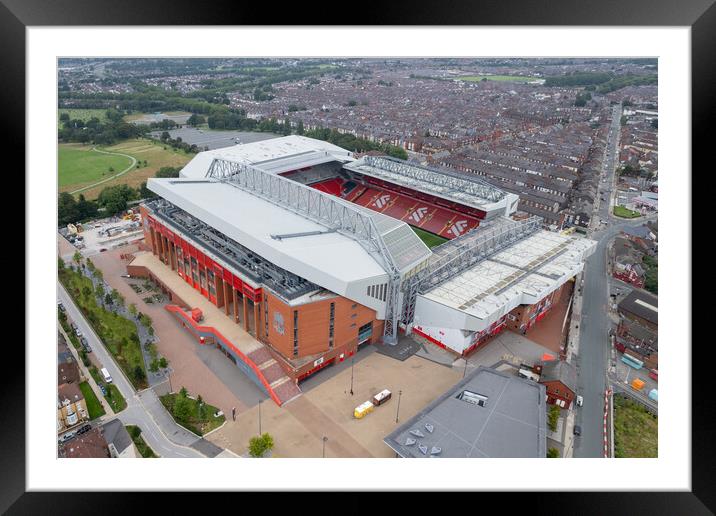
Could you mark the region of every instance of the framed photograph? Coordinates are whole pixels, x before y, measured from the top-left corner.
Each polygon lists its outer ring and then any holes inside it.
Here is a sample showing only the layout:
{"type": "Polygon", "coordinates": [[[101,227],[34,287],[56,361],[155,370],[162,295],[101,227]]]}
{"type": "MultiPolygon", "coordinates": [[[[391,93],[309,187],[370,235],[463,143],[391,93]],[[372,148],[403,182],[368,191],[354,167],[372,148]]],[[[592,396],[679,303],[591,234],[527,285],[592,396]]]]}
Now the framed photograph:
{"type": "Polygon", "coordinates": [[[25,148],[27,230],[25,363],[15,365],[5,400],[15,415],[3,425],[7,447],[2,509],[11,513],[44,512],[51,502],[69,513],[87,512],[88,491],[110,491],[113,508],[130,507],[125,491],[514,491],[549,505],[551,512],[712,513],[715,507],[709,360],[693,360],[691,266],[692,202],[692,162],[710,146],[691,143],[713,127],[713,56],[716,10],[710,1],[659,5],[641,0],[624,3],[504,2],[494,6],[424,6],[396,3],[338,23],[291,17],[296,7],[256,6],[249,16],[232,5],[65,3],[60,5],[4,0],[0,8],[1,59],[7,83],[2,104],[15,129],[7,133],[8,148],[25,148]],[[659,279],[663,318],[658,329],[659,279]]]}

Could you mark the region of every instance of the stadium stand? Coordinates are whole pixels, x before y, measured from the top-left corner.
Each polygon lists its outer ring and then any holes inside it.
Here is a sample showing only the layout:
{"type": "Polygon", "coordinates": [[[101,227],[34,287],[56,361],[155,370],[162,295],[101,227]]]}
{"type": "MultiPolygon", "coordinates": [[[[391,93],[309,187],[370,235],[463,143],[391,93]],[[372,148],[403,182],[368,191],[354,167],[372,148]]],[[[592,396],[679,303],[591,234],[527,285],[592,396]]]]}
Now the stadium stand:
{"type": "Polygon", "coordinates": [[[445,238],[453,239],[478,226],[482,213],[477,210],[439,199],[402,187],[371,178],[365,181],[372,186],[360,185],[353,180],[345,181],[340,176],[312,183],[310,186],[326,193],[342,198],[359,205],[384,214],[445,238]]]}

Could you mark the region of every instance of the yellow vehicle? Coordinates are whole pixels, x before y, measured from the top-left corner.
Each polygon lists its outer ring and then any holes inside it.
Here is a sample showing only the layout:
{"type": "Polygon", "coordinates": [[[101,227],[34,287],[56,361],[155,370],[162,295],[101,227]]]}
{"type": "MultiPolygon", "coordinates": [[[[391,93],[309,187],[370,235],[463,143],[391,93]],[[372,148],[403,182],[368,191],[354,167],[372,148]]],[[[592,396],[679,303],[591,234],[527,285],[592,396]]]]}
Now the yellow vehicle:
{"type": "Polygon", "coordinates": [[[354,417],[358,419],[362,418],[366,415],[373,411],[374,407],[373,403],[370,401],[366,401],[354,409],[354,417]]]}

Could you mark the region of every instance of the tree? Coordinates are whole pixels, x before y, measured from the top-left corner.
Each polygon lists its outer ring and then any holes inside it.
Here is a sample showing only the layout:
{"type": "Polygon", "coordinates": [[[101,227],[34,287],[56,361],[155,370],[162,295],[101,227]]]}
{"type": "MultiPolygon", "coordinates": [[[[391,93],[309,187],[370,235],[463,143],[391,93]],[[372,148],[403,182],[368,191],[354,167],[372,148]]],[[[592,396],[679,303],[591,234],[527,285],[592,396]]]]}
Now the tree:
{"type": "Polygon", "coordinates": [[[137,311],[136,305],[133,303],[129,305],[128,310],[131,315],[136,318],[138,312],[137,311]]]}
{"type": "Polygon", "coordinates": [[[556,448],[552,448],[549,448],[547,452],[547,458],[559,458],[559,450],[556,448]]]}
{"type": "Polygon", "coordinates": [[[105,305],[110,306],[108,305],[112,305],[113,301],[113,300],[110,294],[108,292],[105,296],[105,305]]]}
{"type": "Polygon", "coordinates": [[[188,392],[186,388],[183,386],[182,386],[179,392],[179,394],[180,396],[185,398],[188,396],[188,392]]]}
{"type": "Polygon", "coordinates": [[[249,444],[249,453],[252,457],[257,458],[261,458],[268,452],[273,449],[274,445],[274,441],[271,435],[267,433],[265,433],[260,436],[256,436],[251,438],[249,444]]]}
{"type": "Polygon", "coordinates": [[[297,134],[299,135],[303,135],[304,133],[304,125],[302,120],[299,120],[298,124],[297,125],[297,134]]]}
{"type": "Polygon", "coordinates": [[[556,431],[557,427],[557,423],[560,415],[560,408],[556,405],[551,405],[549,409],[548,418],[548,426],[551,431],[556,431]]]}
{"type": "Polygon", "coordinates": [[[159,365],[158,360],[155,359],[151,361],[150,366],[150,371],[153,372],[157,372],[159,368],[159,365]]]}
{"type": "Polygon", "coordinates": [[[73,196],[67,192],[64,192],[59,195],[58,202],[58,221],[60,225],[64,225],[75,222],[79,220],[79,211],[77,207],[77,203],[73,196]]]}
{"type": "Polygon", "coordinates": [[[192,114],[187,121],[187,123],[193,127],[195,127],[198,125],[204,124],[206,120],[203,116],[195,114],[192,114]]]}
{"type": "Polygon", "coordinates": [[[168,367],[168,362],[166,358],[165,357],[161,357],[159,360],[159,367],[164,368],[168,367]]]}
{"type": "Polygon", "coordinates": [[[73,261],[79,265],[82,261],[82,254],[78,251],[76,251],[73,256],[73,261]]]}
{"type": "Polygon", "coordinates": [[[60,257],[58,257],[58,270],[61,271],[65,269],[65,264],[64,260],[60,257]]]}
{"type": "Polygon", "coordinates": [[[95,267],[91,259],[87,258],[86,261],[86,265],[88,269],[90,272],[94,272],[95,268],[95,267]]]}
{"type": "Polygon", "coordinates": [[[136,381],[140,382],[146,379],[146,375],[143,369],[140,365],[138,365],[134,368],[133,373],[133,375],[136,381]]]}
{"type": "Polygon", "coordinates": [[[84,298],[88,299],[92,294],[92,290],[88,285],[87,287],[86,285],[82,287],[82,294],[84,298]]]}
{"type": "Polygon", "coordinates": [[[59,120],[63,122],[68,122],[70,119],[69,113],[65,112],[63,113],[61,113],[59,117],[59,120]]]}
{"type": "Polygon", "coordinates": [[[105,293],[103,285],[100,282],[95,288],[95,295],[96,293],[97,297],[101,298],[103,297],[105,293]]]}
{"type": "Polygon", "coordinates": [[[93,271],[93,276],[97,279],[101,281],[103,278],[103,274],[102,270],[95,267],[93,271]]]}
{"type": "Polygon", "coordinates": [[[100,193],[97,199],[99,206],[103,207],[108,215],[114,215],[127,209],[127,203],[136,197],[136,191],[125,184],[121,184],[104,188],[100,193]]]}
{"type": "Polygon", "coordinates": [[[173,409],[173,414],[176,419],[182,421],[187,421],[191,414],[191,405],[189,400],[184,396],[179,395],[175,399],[173,409]]]}

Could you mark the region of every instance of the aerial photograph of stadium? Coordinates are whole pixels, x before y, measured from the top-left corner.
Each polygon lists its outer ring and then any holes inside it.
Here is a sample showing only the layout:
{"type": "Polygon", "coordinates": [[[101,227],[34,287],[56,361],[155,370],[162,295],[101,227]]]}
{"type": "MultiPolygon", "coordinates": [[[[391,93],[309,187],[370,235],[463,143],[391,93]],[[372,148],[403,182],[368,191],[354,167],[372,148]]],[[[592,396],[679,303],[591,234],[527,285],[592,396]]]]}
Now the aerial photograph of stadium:
{"type": "Polygon", "coordinates": [[[57,457],[266,458],[581,458],[658,457],[658,142],[658,59],[648,58],[65,58],[57,60],[58,202],[57,457]]]}

